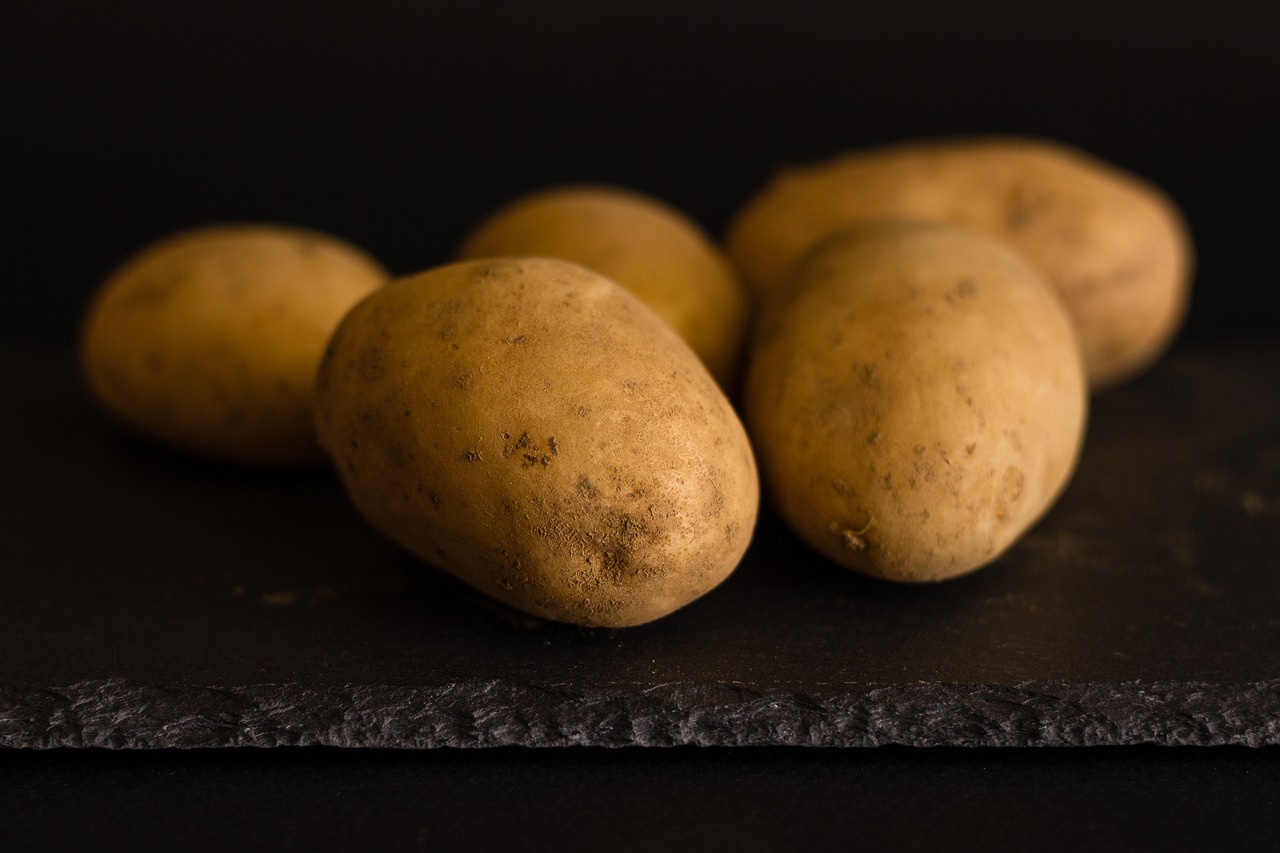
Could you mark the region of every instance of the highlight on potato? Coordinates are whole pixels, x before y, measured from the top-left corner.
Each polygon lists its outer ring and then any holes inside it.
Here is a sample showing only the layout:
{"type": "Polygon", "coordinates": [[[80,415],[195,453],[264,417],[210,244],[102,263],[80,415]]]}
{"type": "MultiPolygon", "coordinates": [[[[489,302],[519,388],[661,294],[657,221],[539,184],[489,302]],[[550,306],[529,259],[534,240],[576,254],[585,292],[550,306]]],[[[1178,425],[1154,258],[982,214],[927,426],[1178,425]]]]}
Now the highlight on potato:
{"type": "Polygon", "coordinates": [[[668,204],[646,194],[616,186],[572,185],[549,188],[518,198],[487,217],[471,231],[457,254],[464,259],[509,256],[545,256],[576,262],[615,281],[643,301],[683,337],[725,389],[733,390],[738,374],[741,351],[749,320],[747,295],[721,251],[693,220],[668,204]]]}
{"type": "Polygon", "coordinates": [[[413,553],[483,592],[537,616],[587,626],[620,627],[644,623],[674,612],[719,585],[739,563],[753,534],[759,499],[758,477],[748,437],[728,400],[689,346],[649,308],[613,281],[585,268],[559,259],[532,258],[462,261],[401,279],[367,297],[343,321],[328,347],[317,377],[317,431],[353,503],[372,525],[413,553]]]}
{"type": "Polygon", "coordinates": [[[878,578],[911,582],[943,580],[973,571],[998,558],[1046,512],[1073,472],[1084,435],[1087,387],[1080,351],[1068,316],[1051,288],[1019,256],[991,239],[952,226],[903,222],[883,222],[834,233],[806,254],[762,321],[745,378],[745,417],[771,504],[804,541],[834,562],[878,578]]]}
{"type": "Polygon", "coordinates": [[[1150,365],[1171,342],[1183,319],[1188,302],[1192,261],[1191,241],[1182,217],[1174,203],[1154,185],[1075,149],[1043,139],[977,138],[914,142],[849,153],[816,164],[785,169],[743,206],[727,230],[728,253],[749,287],[760,299],[787,287],[791,268],[808,249],[829,233],[845,227],[890,218],[945,222],[967,228],[1004,242],[1019,253],[1056,288],[1078,331],[1093,389],[1103,388],[1132,377],[1150,365]]]}
{"type": "Polygon", "coordinates": [[[314,375],[328,338],[351,306],[390,277],[382,265],[361,249],[332,235],[299,227],[270,224],[230,224],[203,227],[173,235],[143,249],[112,274],[97,291],[81,331],[82,368],[91,393],[104,408],[128,426],[148,436],[191,453],[240,464],[274,466],[319,464],[324,461],[313,430],[314,375]]]}

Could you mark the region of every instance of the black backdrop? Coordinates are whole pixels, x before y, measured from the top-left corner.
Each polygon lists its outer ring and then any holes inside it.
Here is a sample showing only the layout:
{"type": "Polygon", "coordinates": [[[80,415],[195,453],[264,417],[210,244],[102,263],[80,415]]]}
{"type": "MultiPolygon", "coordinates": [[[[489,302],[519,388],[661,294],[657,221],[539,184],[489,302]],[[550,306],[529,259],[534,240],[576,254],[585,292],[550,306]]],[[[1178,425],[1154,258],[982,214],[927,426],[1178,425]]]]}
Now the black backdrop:
{"type": "Polygon", "coordinates": [[[1200,273],[1186,340],[1277,336],[1264,304],[1276,278],[1268,256],[1277,239],[1280,139],[1280,5],[1269,0],[1074,0],[1070,2],[784,2],[761,4],[660,0],[624,5],[584,0],[470,3],[225,0],[193,2],[7,0],[0,9],[0,100],[8,145],[4,187],[8,310],[0,312],[0,334],[9,338],[70,342],[90,290],[126,253],[169,231],[214,220],[278,220],[325,228],[362,244],[400,274],[442,262],[475,219],[518,192],[559,181],[586,180],[630,184],[673,201],[718,234],[735,206],[780,163],[821,157],[845,148],[913,137],[998,131],[1052,136],[1081,146],[1163,185],[1183,205],[1197,241],[1200,273]]]}

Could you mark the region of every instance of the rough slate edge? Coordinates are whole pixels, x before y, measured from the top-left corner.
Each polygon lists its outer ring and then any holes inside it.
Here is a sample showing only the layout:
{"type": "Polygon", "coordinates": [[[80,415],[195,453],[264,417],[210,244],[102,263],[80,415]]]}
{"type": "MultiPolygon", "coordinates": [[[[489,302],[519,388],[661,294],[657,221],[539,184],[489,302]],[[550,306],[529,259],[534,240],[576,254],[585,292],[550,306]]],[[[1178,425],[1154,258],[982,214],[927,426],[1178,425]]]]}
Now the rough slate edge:
{"type": "Polygon", "coordinates": [[[0,748],[100,747],[127,748],[267,747],[312,745],[393,748],[528,746],[757,746],[774,745],[866,747],[894,744],[913,746],[1086,746],[1146,744],[1196,746],[1280,744],[1280,679],[1247,684],[1184,682],[1029,682],[1014,686],[947,684],[864,686],[824,694],[755,690],[731,684],[669,684],[643,689],[613,687],[588,690],[489,681],[426,687],[352,686],[320,689],[291,683],[232,688],[139,686],[119,680],[81,682],[54,690],[0,684],[0,748]]]}

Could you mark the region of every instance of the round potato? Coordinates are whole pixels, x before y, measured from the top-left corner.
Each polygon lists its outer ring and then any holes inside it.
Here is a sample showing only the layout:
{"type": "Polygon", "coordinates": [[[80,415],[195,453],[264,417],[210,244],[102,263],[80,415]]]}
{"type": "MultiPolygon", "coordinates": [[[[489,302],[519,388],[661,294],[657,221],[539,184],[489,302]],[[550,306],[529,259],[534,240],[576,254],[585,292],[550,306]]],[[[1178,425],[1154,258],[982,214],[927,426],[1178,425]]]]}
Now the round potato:
{"type": "Polygon", "coordinates": [[[576,262],[614,280],[643,301],[679,333],[726,389],[735,381],[748,318],[747,299],[728,262],[693,221],[664,202],[633,191],[605,186],[569,186],[545,190],[517,200],[490,216],[469,235],[459,253],[460,257],[545,256],[576,262]]]}
{"type": "Polygon", "coordinates": [[[799,263],[792,299],[778,303],[763,325],[748,368],[745,387],[746,419],[770,497],[782,516],[807,543],[838,563],[874,576],[899,581],[939,581],[969,572],[994,560],[1042,515],[1067,482],[1081,446],[1087,402],[1086,378],[1071,324],[1054,293],[1020,258],[992,240],[948,226],[886,222],[838,233],[823,241],[799,263]]]}
{"type": "Polygon", "coordinates": [[[267,225],[224,225],[185,232],[154,244],[128,261],[103,284],[91,306],[82,333],[82,365],[92,394],[107,410],[142,433],[191,452],[237,463],[276,466],[322,463],[324,458],[315,439],[313,407],[315,374],[327,340],[346,311],[389,278],[380,264],[361,250],[335,237],[301,228],[267,225]]]}
{"type": "Polygon", "coordinates": [[[551,259],[495,259],[455,263],[395,282],[362,301],[340,325],[318,373],[317,420],[319,436],[356,507],[374,526],[412,552],[491,596],[541,617],[589,626],[628,627],[665,616],[711,590],[737,566],[752,536],[758,505],[758,475],[744,430],[729,402],[695,354],[657,315],[611,280],[572,263],[551,259]]]}
{"type": "Polygon", "coordinates": [[[826,162],[782,172],[738,214],[728,231],[727,250],[749,286],[760,296],[787,288],[791,268],[805,251],[833,230],[886,218],[942,221],[984,233],[1013,247],[1057,289],[1078,331],[1092,387],[1101,388],[1140,372],[1167,347],[1180,325],[1187,305],[1192,253],[1187,231],[1178,210],[1159,190],[1133,176],[1070,148],[1045,141],[996,138],[916,143],[848,154],[826,162]]]}

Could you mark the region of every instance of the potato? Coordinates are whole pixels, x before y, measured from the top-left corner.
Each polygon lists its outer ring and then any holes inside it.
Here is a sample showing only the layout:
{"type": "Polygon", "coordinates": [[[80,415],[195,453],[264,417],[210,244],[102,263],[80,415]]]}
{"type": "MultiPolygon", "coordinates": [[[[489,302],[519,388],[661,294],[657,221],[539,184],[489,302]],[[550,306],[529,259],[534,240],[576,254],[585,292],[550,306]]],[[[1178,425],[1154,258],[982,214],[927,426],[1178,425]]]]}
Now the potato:
{"type": "Polygon", "coordinates": [[[272,225],[222,225],[185,232],[151,245],[127,262],[102,285],[93,302],[82,331],[82,363],[90,391],[107,410],[140,432],[191,452],[237,463],[276,466],[320,463],[324,459],[314,435],[313,410],[315,374],[327,340],[346,311],[389,277],[379,263],[362,251],[334,237],[306,229],[272,225]]]}
{"type": "Polygon", "coordinates": [[[732,407],[695,354],[657,315],[611,280],[570,262],[534,258],[459,262],[401,280],[363,300],[340,325],[318,373],[317,431],[356,507],[374,526],[418,556],[492,596],[537,616],[589,626],[622,627],[651,621],[684,606],[719,584],[738,565],[751,537],[758,507],[758,477],[747,437],[732,407]]]}
{"type": "Polygon", "coordinates": [[[788,523],[810,545],[838,563],[876,577],[900,581],[941,581],[992,562],[1043,514],[1068,481],[1081,447],[1087,402],[1086,378],[1071,324],[1053,290],[1014,253],[987,238],[949,226],[883,222],[834,234],[811,251],[799,264],[791,300],[778,303],[762,327],[745,379],[745,416],[771,500],[788,523]]]}
{"type": "Polygon", "coordinates": [[[725,389],[735,383],[748,317],[747,298],[727,261],[693,221],[661,201],[633,191],[603,186],[571,186],[548,189],[519,199],[491,215],[472,232],[460,250],[459,257],[544,256],[574,261],[616,281],[643,301],[679,333],[704,362],[725,389]]]}
{"type": "Polygon", "coordinates": [[[908,144],[846,155],[817,165],[785,171],[745,206],[728,229],[727,244],[730,257],[757,295],[785,289],[790,269],[807,249],[832,230],[885,218],[935,220],[970,228],[1008,243],[1057,288],[1077,328],[1093,388],[1103,388],[1138,373],[1164,351],[1179,327],[1187,305],[1192,254],[1188,235],[1178,210],[1159,190],[1135,177],[1069,148],[1045,141],[997,138],[908,144]]]}

